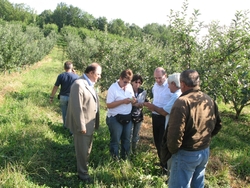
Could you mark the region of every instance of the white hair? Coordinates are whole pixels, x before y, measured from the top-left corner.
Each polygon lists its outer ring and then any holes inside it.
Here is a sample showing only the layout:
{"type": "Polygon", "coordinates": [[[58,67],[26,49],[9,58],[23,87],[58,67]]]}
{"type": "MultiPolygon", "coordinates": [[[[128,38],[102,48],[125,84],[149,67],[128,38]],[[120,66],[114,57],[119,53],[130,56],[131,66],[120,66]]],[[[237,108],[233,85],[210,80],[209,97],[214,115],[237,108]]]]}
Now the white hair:
{"type": "Polygon", "coordinates": [[[174,73],[168,76],[168,82],[169,84],[173,82],[175,83],[178,88],[180,88],[180,73],[174,73]]]}

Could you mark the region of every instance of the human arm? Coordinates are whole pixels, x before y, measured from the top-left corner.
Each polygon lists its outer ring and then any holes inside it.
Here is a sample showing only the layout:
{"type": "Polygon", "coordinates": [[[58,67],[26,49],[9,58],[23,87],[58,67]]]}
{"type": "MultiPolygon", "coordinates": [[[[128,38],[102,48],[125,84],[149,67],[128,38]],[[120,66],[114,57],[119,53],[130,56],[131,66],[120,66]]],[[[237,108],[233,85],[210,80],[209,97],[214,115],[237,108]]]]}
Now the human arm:
{"type": "MultiPolygon", "coordinates": [[[[121,94],[121,90],[119,90],[118,91],[117,86],[115,82],[114,84],[112,84],[108,90],[106,101],[106,107],[110,109],[115,108],[121,105],[126,105],[131,103],[133,105],[136,101],[134,97],[133,98],[133,94],[134,93],[127,92],[127,95],[124,95],[123,91],[121,94]]],[[[133,92],[132,87],[131,85],[131,88],[132,92],[133,92]]]]}
{"type": "Polygon", "coordinates": [[[211,134],[212,136],[212,137],[216,135],[220,130],[222,127],[222,123],[219,115],[218,108],[217,104],[214,102],[215,108],[215,116],[216,120],[214,129],[211,134]]]}
{"type": "Polygon", "coordinates": [[[171,153],[173,154],[177,152],[182,145],[182,143],[184,135],[186,122],[187,116],[185,109],[185,104],[184,104],[180,101],[178,99],[172,108],[168,124],[167,143],[168,148],[171,153]]]}
{"type": "Polygon", "coordinates": [[[132,102],[130,98],[125,98],[125,99],[114,101],[110,103],[106,103],[108,109],[109,108],[114,108],[120,105],[124,104],[128,104],[132,102]]]}
{"type": "Polygon", "coordinates": [[[164,116],[168,115],[168,113],[162,108],[158,107],[153,104],[149,102],[144,102],[143,105],[147,107],[150,111],[154,111],[164,116]]]}
{"type": "Polygon", "coordinates": [[[58,89],[58,86],[55,85],[52,90],[50,97],[50,102],[51,104],[53,100],[56,93],[58,89]]]}

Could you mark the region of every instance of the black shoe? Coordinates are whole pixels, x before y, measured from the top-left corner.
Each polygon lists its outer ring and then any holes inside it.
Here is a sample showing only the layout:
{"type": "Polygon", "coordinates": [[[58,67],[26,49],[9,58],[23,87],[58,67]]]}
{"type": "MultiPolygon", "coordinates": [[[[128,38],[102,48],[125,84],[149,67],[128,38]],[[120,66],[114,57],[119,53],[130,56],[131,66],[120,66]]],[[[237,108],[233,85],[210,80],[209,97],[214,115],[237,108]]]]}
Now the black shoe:
{"type": "Polygon", "coordinates": [[[86,184],[92,184],[93,183],[93,179],[90,177],[83,179],[78,176],[79,179],[86,184]]]}
{"type": "Polygon", "coordinates": [[[161,163],[154,163],[155,166],[160,167],[161,167],[161,163]]]}
{"type": "Polygon", "coordinates": [[[164,167],[162,169],[162,175],[168,175],[169,173],[168,174],[168,169],[164,167]]]}
{"type": "Polygon", "coordinates": [[[168,184],[169,179],[168,178],[165,182],[165,184],[168,184]]]}

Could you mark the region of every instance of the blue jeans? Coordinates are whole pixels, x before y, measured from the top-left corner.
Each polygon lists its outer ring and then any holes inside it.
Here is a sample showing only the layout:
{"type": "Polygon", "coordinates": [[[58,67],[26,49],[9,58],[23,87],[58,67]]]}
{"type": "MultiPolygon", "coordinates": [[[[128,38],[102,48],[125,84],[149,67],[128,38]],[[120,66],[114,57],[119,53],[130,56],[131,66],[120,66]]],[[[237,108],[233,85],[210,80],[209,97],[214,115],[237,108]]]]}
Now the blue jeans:
{"type": "Polygon", "coordinates": [[[65,121],[67,110],[69,97],[68,96],[60,95],[60,107],[62,112],[63,126],[66,128],[65,122],[67,121],[65,121]]]}
{"type": "Polygon", "coordinates": [[[106,117],[106,122],[109,128],[110,134],[110,140],[109,149],[112,156],[114,158],[118,159],[119,157],[119,144],[121,140],[121,152],[120,154],[122,159],[127,159],[125,158],[129,155],[130,149],[130,140],[132,123],[131,120],[128,124],[124,125],[120,124],[116,119],[117,118],[110,116],[112,117],[106,117]]]}
{"type": "Polygon", "coordinates": [[[208,162],[209,154],[209,146],[208,148],[198,151],[191,151],[181,150],[181,149],[176,153],[172,155],[171,162],[170,177],[168,183],[168,187],[171,188],[202,188],[204,187],[205,171],[206,166],[208,162]]]}
{"type": "Polygon", "coordinates": [[[132,123],[133,130],[132,135],[132,143],[137,143],[139,140],[139,135],[140,129],[142,122],[138,122],[140,123],[132,123]]]}

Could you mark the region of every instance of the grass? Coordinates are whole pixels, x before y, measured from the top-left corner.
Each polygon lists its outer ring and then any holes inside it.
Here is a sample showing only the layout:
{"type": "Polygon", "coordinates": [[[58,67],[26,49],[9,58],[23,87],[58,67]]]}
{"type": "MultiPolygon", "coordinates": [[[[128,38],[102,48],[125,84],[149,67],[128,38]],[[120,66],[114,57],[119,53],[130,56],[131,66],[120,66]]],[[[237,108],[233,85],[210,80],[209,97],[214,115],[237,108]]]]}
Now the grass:
{"type": "MultiPolygon", "coordinates": [[[[160,168],[154,165],[157,161],[157,156],[153,143],[150,117],[146,117],[141,130],[141,138],[137,154],[131,156],[129,161],[114,162],[110,157],[108,149],[109,139],[109,134],[105,120],[106,112],[104,102],[105,94],[100,94],[101,100],[101,128],[93,135],[95,136],[90,161],[89,170],[94,179],[94,184],[90,185],[86,185],[82,182],[78,180],[76,172],[76,163],[73,140],[68,131],[62,128],[62,123],[60,111],[57,100],[52,104],[49,103],[49,96],[57,75],[63,71],[63,62],[61,61],[62,53],[55,48],[44,60],[29,68],[20,72],[4,75],[1,76],[0,99],[0,187],[8,188],[16,187],[20,188],[25,187],[73,187],[93,187],[97,188],[116,187],[138,188],[161,187],[168,187],[165,183],[167,177],[161,174],[160,168]]],[[[227,188],[232,187],[250,187],[250,147],[249,143],[250,137],[250,121],[249,108],[244,111],[242,116],[237,120],[233,119],[234,115],[232,110],[226,105],[221,104],[219,105],[223,121],[223,128],[219,134],[213,139],[211,146],[211,154],[206,175],[206,187],[219,188],[223,187],[227,188]]]]}

